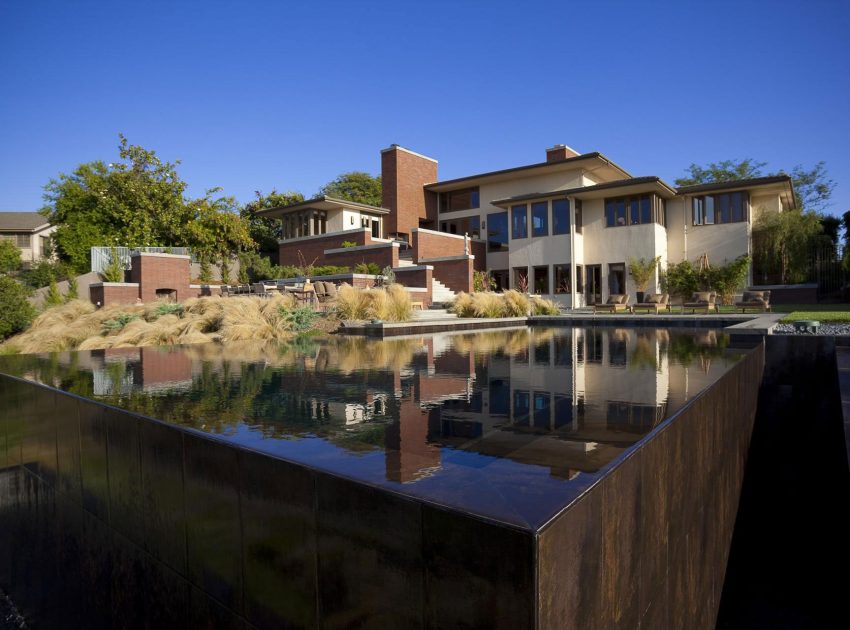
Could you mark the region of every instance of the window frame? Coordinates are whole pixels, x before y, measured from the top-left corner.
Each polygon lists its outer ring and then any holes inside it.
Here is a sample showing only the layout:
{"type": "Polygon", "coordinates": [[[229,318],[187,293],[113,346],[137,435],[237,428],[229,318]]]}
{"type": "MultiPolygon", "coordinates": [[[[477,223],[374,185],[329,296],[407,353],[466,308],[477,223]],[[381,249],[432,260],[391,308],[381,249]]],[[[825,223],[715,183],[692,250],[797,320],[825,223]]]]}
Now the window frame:
{"type": "Polygon", "coordinates": [[[507,211],[488,213],[486,222],[487,226],[486,231],[487,251],[494,253],[508,251],[509,249],[511,224],[510,217],[510,213],[507,211]],[[504,217],[505,221],[504,241],[499,241],[491,240],[490,230],[493,224],[493,217],[504,217]],[[491,243],[499,243],[500,247],[493,247],[491,243]]]}
{"type": "Polygon", "coordinates": [[[518,240],[528,238],[528,204],[519,204],[511,206],[510,217],[510,228],[511,240],[518,240]],[[517,213],[523,214],[523,230],[521,235],[518,235],[519,233],[517,229],[519,226],[517,219],[517,213]]]}
{"type": "Polygon", "coordinates": [[[691,222],[693,226],[701,226],[740,223],[748,223],[750,219],[750,196],[748,190],[738,190],[729,192],[692,196],[691,201],[691,222]],[[736,205],[735,201],[736,196],[740,202],[736,205]]]}
{"type": "Polygon", "coordinates": [[[603,204],[603,210],[606,228],[656,224],[666,228],[666,200],[655,193],[645,193],[634,195],[605,198],[603,204]],[[650,221],[644,221],[647,217],[650,221]]]}
{"type": "Polygon", "coordinates": [[[473,186],[450,191],[443,192],[438,195],[439,203],[439,213],[449,213],[480,208],[480,188],[477,186],[473,186]],[[469,195],[469,205],[465,207],[451,207],[453,198],[460,198],[464,195],[469,195]]]}
{"type": "Polygon", "coordinates": [[[571,206],[569,198],[563,198],[561,199],[553,199],[551,203],[552,225],[552,235],[566,235],[570,234],[571,214],[571,206]],[[566,205],[564,209],[566,213],[565,218],[566,228],[561,230],[557,229],[556,215],[556,204],[563,204],[566,205]]]}
{"type": "Polygon", "coordinates": [[[530,213],[531,233],[531,237],[542,237],[549,236],[549,207],[550,205],[548,201],[543,201],[541,202],[535,202],[531,203],[530,213]],[[535,218],[542,218],[542,228],[539,232],[535,225],[535,218]],[[542,214],[538,211],[542,210],[542,214]],[[535,213],[536,209],[538,213],[535,213]]]}

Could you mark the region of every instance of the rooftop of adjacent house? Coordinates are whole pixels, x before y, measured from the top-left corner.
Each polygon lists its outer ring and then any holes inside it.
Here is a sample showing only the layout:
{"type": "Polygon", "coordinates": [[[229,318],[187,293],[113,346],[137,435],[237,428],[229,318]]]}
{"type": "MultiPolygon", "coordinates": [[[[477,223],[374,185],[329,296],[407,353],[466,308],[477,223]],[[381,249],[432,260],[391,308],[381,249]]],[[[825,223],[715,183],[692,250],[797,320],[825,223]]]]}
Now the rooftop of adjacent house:
{"type": "Polygon", "coordinates": [[[492,206],[504,207],[514,203],[539,199],[546,199],[557,197],[573,196],[580,198],[593,198],[602,194],[606,191],[617,188],[619,194],[624,194],[644,192],[657,192],[661,197],[670,198],[676,195],[676,190],[658,177],[654,176],[636,177],[607,182],[588,186],[546,192],[532,193],[491,201],[492,206]]]}
{"type": "Polygon", "coordinates": [[[630,174],[624,169],[610,160],[599,152],[592,152],[557,160],[516,167],[427,184],[425,188],[434,192],[448,191],[461,185],[467,186],[471,185],[501,181],[518,177],[538,175],[581,168],[590,173],[596,173],[601,179],[614,179],[631,178],[630,174]]]}
{"type": "Polygon", "coordinates": [[[42,215],[37,212],[0,212],[0,231],[34,232],[49,226],[49,221],[42,215]]]}
{"type": "Polygon", "coordinates": [[[325,210],[341,210],[346,208],[359,210],[373,214],[388,214],[390,211],[384,208],[323,195],[318,197],[289,205],[276,207],[258,211],[254,214],[272,218],[279,217],[300,210],[312,209],[325,210]]]}

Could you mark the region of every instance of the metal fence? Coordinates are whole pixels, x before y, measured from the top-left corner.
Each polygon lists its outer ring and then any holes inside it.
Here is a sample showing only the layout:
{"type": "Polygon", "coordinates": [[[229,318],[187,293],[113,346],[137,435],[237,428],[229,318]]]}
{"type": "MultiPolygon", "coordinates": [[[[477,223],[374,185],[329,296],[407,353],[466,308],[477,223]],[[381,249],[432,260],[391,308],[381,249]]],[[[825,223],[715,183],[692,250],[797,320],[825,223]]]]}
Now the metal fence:
{"type": "Polygon", "coordinates": [[[771,285],[804,283],[817,284],[817,301],[843,301],[847,300],[848,284],[850,278],[843,260],[843,248],[824,243],[811,247],[805,255],[806,264],[792,273],[783,273],[781,262],[778,258],[755,258],[753,268],[753,282],[757,285],[771,285]]]}
{"type": "Polygon", "coordinates": [[[125,270],[131,269],[131,257],[134,252],[157,253],[161,253],[192,256],[192,262],[197,262],[188,247],[141,247],[137,248],[121,247],[91,247],[91,271],[101,273],[104,271],[111,261],[111,252],[114,250],[116,254],[120,259],[125,270]]]}

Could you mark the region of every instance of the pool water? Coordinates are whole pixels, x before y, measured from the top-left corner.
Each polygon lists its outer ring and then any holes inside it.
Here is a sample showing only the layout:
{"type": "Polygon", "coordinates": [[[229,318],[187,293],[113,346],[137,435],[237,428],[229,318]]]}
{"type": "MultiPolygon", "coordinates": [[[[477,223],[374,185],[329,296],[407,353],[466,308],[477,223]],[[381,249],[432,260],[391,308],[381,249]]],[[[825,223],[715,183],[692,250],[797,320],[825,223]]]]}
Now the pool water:
{"type": "Polygon", "coordinates": [[[538,528],[588,488],[661,423],[724,374],[745,352],[728,348],[728,338],[716,330],[526,327],[474,333],[444,333],[389,340],[370,340],[358,337],[302,338],[280,346],[249,344],[135,348],[2,357],[0,370],[94,400],[211,435],[217,439],[416,498],[524,528],[538,528]]]}

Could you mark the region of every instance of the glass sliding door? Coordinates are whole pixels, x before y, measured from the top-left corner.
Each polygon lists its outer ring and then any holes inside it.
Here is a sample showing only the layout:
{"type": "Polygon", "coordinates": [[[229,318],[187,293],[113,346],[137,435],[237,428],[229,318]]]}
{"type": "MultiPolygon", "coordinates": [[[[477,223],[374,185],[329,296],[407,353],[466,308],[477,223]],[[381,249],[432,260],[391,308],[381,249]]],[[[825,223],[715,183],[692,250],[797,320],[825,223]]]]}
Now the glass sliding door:
{"type": "Polygon", "coordinates": [[[601,273],[601,265],[588,265],[585,267],[586,277],[585,281],[587,305],[602,303],[601,273]]]}

